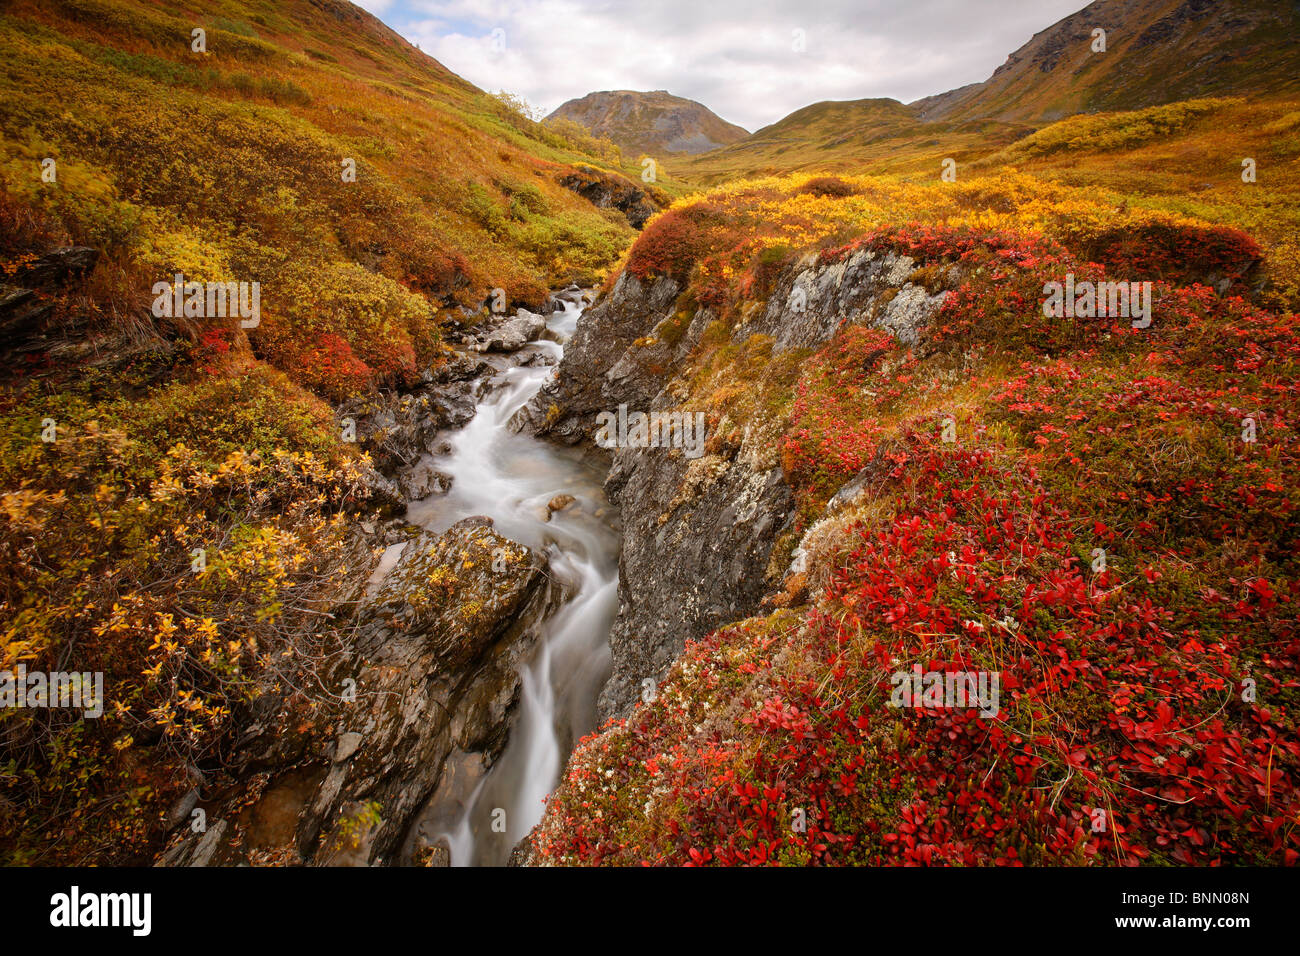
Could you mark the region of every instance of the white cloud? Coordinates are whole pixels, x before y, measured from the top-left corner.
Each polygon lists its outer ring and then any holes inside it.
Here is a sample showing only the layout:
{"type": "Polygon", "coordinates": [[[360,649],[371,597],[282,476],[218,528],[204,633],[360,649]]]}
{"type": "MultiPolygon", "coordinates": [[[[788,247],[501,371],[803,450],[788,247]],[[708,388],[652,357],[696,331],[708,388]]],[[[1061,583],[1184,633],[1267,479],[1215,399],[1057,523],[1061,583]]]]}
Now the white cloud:
{"type": "Polygon", "coordinates": [[[586,0],[361,0],[363,5],[449,68],[484,89],[513,91],[548,112],[568,99],[605,89],[666,90],[701,102],[727,120],[754,130],[815,101],[889,96],[905,102],[986,78],[1008,55],[1037,32],[1079,8],[1082,0],[911,0],[902,4],[894,0],[586,0]],[[804,30],[806,50],[794,52],[793,30],[804,30]],[[491,36],[496,27],[504,31],[504,49],[494,49],[491,36]]]}

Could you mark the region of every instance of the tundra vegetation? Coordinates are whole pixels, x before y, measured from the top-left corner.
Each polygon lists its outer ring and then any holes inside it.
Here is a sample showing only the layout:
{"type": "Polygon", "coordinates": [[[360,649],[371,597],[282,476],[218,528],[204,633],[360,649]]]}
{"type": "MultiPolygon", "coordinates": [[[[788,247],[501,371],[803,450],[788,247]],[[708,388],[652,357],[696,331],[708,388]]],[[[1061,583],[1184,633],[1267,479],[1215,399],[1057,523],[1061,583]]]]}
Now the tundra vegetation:
{"type": "Polygon", "coordinates": [[[0,12],[0,282],[21,289],[44,255],[59,247],[90,246],[99,257],[85,279],[34,289],[53,347],[13,351],[0,391],[0,668],[56,669],[69,658],[104,675],[110,709],[98,722],[51,709],[0,711],[0,842],[9,861],[31,863],[150,862],[160,845],[166,808],[194,785],[196,769],[217,766],[251,700],[277,683],[306,689],[340,643],[332,597],[370,563],[349,550],[348,523],[367,503],[368,460],[346,436],[337,403],[413,383],[445,361],[446,324],[500,288],[506,303],[539,307],[554,286],[599,281],[635,234],[622,213],[598,208],[557,182],[577,166],[639,183],[639,167],[621,168],[617,149],[577,130],[544,126],[520,112],[518,101],[483,94],[346,3],[171,3],[110,0],[16,1],[0,12]],[[239,317],[158,319],[151,312],[154,286],[177,275],[202,283],[259,283],[261,323],[242,329],[239,317]],[[66,360],[68,342],[90,342],[91,361],[66,360]],[[205,30],[205,52],[192,48],[195,28],[205,30]]]}
{"type": "MultiPolygon", "coordinates": [[[[771,612],[726,626],[688,646],[652,699],[580,744],[533,840],[538,859],[555,864],[1294,864],[1297,860],[1297,550],[1297,329],[1293,248],[1285,231],[1250,228],[1259,208],[1285,209],[1300,143],[1286,138],[1275,186],[1240,206],[1210,192],[1201,208],[1224,212],[1206,221],[1169,209],[1165,194],[1119,194],[1095,183],[1072,185],[1009,169],[924,185],[898,178],[799,176],[733,183],[679,202],[649,223],[626,257],[625,269],[642,278],[669,274],[684,284],[683,300],[718,316],[669,388],[709,416],[710,453],[776,459],[798,499],[799,520],[772,562],[781,566],[807,531],[808,560],[769,602],[771,612]],[[845,323],[822,348],[774,354],[770,338],[738,336],[786,264],[832,264],[861,249],[911,256],[914,281],[951,289],[934,321],[911,349],[869,324],[845,323]],[[1153,323],[1139,330],[1128,319],[1047,317],[1042,289],[1069,273],[1096,281],[1151,279],[1153,323]],[[892,674],[920,665],[926,672],[1001,674],[1000,713],[991,720],[968,708],[890,708],[892,674]],[[857,477],[868,493],[829,513],[829,499],[857,477]]],[[[1134,149],[1135,127],[1163,137],[1158,125],[1112,116],[1119,141],[1134,149]]]]}
{"type": "Polygon", "coordinates": [[[707,411],[710,454],[734,454],[741,444],[779,466],[798,499],[798,523],[772,560],[783,562],[807,530],[821,528],[805,570],[787,576],[763,613],[691,643],[654,699],[582,742],[533,842],[550,863],[1293,863],[1297,861],[1296,534],[1300,102],[1224,98],[1068,119],[1036,129],[961,125],[957,181],[939,181],[944,143],[916,135],[741,169],[724,153],[660,168],[659,198],[681,197],[636,234],[621,213],[598,208],[557,182],[578,167],[639,182],[640,164],[571,125],[537,123],[513,100],[476,90],[351,7],[324,1],[187,3],[146,0],[11,0],[0,16],[0,281],[18,286],[51,248],[86,245],[100,253],[85,280],[37,291],[61,337],[101,343],[90,360],[48,348],[19,353],[0,385],[0,669],[103,671],[108,708],[98,721],[48,708],[0,711],[0,850],[14,864],[151,863],[163,843],[169,807],[227,753],[252,704],[270,688],[311,688],[347,636],[346,600],[372,565],[348,531],[370,502],[367,458],[341,429],[340,403],[412,384],[445,361],[447,332],[494,289],[535,307],[555,285],[672,275],[684,288],[660,335],[676,341],[701,306],[715,321],[675,373],[683,407],[707,411]],[[910,349],[879,329],[846,324],[822,347],[777,353],[765,336],[735,337],[793,264],[830,264],[864,247],[913,257],[916,283],[951,291],[936,320],[910,349]],[[178,274],[202,282],[259,281],[262,323],[159,321],[150,315],[151,287],[178,274]],[[1041,289],[1064,276],[1153,282],[1153,324],[1045,317],[1041,289]],[[1000,713],[888,707],[891,674],[913,667],[1001,674],[1000,713]],[[871,494],[828,516],[834,492],[865,472],[871,494]],[[1258,181],[1242,182],[1242,158],[1258,162],[1258,181]],[[206,53],[191,50],[193,28],[206,29],[206,53]]]}

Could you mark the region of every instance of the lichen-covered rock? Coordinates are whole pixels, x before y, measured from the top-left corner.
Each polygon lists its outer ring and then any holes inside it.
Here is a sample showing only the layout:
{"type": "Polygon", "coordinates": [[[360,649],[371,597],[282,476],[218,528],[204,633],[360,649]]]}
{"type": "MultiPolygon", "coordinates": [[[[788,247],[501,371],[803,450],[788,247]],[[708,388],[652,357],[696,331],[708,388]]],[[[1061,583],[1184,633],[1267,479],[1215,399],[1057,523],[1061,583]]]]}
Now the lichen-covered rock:
{"type": "Polygon", "coordinates": [[[910,280],[917,266],[911,257],[867,247],[838,262],[820,264],[811,256],[784,271],[761,316],[744,325],[737,336],[742,339],[758,333],[772,336],[778,350],[800,347],[814,348],[828,340],[841,322],[869,325],[889,331],[905,346],[915,345],[920,331],[941,307],[948,292],[942,289],[931,293],[925,286],[910,280]]]}
{"type": "Polygon", "coordinates": [[[449,671],[475,659],[515,617],[539,580],[545,563],[530,549],[495,534],[488,518],[467,518],[439,536],[427,531],[408,543],[396,567],[358,613],[358,650],[381,660],[392,655],[392,646],[417,635],[449,671]]]}
{"type": "Polygon", "coordinates": [[[691,462],[678,450],[648,448],[618,450],[606,486],[606,493],[619,507],[624,523],[619,585],[620,610],[610,635],[613,670],[598,703],[600,719],[624,715],[641,695],[647,680],[659,682],[689,639],[701,637],[719,626],[752,614],[774,583],[764,577],[774,542],[793,514],[794,500],[778,469],[756,470],[741,455],[731,458],[710,454],[691,462]]]}
{"type": "Polygon", "coordinates": [[[420,462],[410,469],[403,472],[397,483],[408,501],[418,501],[435,494],[444,494],[450,490],[453,480],[451,476],[436,470],[426,462],[420,462]]]}

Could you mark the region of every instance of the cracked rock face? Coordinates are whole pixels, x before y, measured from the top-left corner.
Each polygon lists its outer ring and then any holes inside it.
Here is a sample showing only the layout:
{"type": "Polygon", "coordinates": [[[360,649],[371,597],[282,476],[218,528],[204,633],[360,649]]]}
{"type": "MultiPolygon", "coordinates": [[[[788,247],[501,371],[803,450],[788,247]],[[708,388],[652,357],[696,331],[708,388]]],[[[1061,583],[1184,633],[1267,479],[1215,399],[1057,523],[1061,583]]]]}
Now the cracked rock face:
{"type": "Polygon", "coordinates": [[[637,355],[632,343],[648,334],[662,320],[671,315],[680,287],[668,277],[645,284],[625,272],[617,281],[612,291],[582,316],[553,378],[516,414],[510,426],[571,445],[590,438],[596,426],[596,416],[623,403],[646,406],[661,388],[662,367],[656,375],[650,370],[650,357],[637,355]]]}
{"type": "Polygon", "coordinates": [[[751,615],[771,586],[764,576],[774,541],[793,515],[794,499],[779,470],[754,471],[741,461],[710,454],[691,462],[678,449],[620,449],[606,484],[606,492],[625,518],[619,582],[620,610],[610,635],[613,672],[599,699],[599,719],[625,715],[640,697],[646,680],[658,683],[689,639],[699,638],[722,625],[751,615]]]}
{"type": "Polygon", "coordinates": [[[161,370],[180,349],[176,324],[169,320],[149,324],[134,332],[97,322],[91,311],[65,301],[62,309],[56,308],[56,297],[82,291],[101,257],[100,250],[88,246],[54,247],[35,260],[19,265],[10,276],[0,275],[0,382],[34,368],[69,370],[83,366],[111,371],[126,368],[143,359],[156,363],[161,370]]]}

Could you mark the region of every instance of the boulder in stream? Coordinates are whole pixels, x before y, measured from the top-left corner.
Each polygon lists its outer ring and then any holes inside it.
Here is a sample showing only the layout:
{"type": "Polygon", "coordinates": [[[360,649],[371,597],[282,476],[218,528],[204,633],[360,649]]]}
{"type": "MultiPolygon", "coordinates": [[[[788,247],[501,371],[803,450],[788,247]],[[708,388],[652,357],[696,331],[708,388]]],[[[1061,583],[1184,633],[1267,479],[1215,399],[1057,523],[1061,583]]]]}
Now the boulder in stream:
{"type": "Polygon", "coordinates": [[[482,352],[501,352],[508,353],[518,351],[530,342],[537,340],[546,328],[545,318],[521,308],[515,316],[476,336],[474,348],[482,352]]]}

